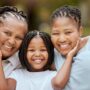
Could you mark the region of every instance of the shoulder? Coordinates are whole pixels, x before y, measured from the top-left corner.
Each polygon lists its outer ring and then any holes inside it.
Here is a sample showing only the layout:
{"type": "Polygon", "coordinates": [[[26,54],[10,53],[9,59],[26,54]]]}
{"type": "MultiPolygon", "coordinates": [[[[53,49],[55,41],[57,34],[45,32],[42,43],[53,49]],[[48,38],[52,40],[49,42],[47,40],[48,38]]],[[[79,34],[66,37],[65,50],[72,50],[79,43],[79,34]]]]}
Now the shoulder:
{"type": "Polygon", "coordinates": [[[15,73],[20,73],[18,74],[22,73],[25,73],[26,71],[26,69],[20,68],[21,69],[17,69],[12,72],[15,73]]]}
{"type": "Polygon", "coordinates": [[[23,76],[26,74],[26,70],[24,69],[17,69],[13,71],[12,72],[9,76],[10,78],[10,76],[14,77],[18,77],[23,76]]]}
{"type": "Polygon", "coordinates": [[[25,78],[23,77],[27,77],[26,72],[24,69],[17,69],[13,71],[7,78],[9,78],[13,79],[17,81],[22,80],[25,78]]]}
{"type": "Polygon", "coordinates": [[[56,75],[57,71],[48,71],[47,74],[48,76],[52,77],[56,75]]]}

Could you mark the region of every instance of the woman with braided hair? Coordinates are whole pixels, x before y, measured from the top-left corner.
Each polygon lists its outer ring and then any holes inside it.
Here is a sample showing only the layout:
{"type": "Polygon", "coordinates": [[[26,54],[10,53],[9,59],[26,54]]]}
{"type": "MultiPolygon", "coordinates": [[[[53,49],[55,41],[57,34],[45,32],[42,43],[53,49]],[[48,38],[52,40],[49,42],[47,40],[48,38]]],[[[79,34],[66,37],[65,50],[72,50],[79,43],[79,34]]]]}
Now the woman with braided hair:
{"type": "Polygon", "coordinates": [[[70,51],[71,49],[75,47],[77,41],[78,41],[79,39],[80,43],[79,47],[80,49],[76,55],[74,56],[73,61],[70,77],[69,81],[64,89],[65,90],[90,90],[90,76],[89,78],[90,74],[90,39],[89,35],[88,37],[81,38],[83,37],[81,37],[83,28],[82,29],[81,18],[81,13],[79,9],[75,7],[69,6],[63,6],[57,9],[52,13],[51,20],[51,37],[53,44],[55,48],[55,65],[57,70],[59,70],[64,62],[65,62],[65,59],[67,55],[70,51]]]}
{"type": "MultiPolygon", "coordinates": [[[[8,6],[3,6],[5,7],[0,7],[0,51],[2,54],[2,63],[5,75],[6,78],[11,72],[17,68],[21,67],[20,66],[20,62],[19,64],[17,53],[19,53],[16,51],[18,51],[24,37],[28,30],[28,26],[26,18],[26,15],[24,15],[23,11],[18,11],[16,7],[8,6]]],[[[0,68],[1,70],[1,66],[0,68]]]]}

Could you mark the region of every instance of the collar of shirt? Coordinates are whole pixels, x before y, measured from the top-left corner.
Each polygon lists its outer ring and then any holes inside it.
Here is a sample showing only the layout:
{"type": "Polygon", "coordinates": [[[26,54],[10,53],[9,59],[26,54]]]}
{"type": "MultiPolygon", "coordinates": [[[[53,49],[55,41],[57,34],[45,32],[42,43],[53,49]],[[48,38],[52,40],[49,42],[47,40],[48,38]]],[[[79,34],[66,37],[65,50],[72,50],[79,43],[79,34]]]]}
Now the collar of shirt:
{"type": "MultiPolygon", "coordinates": [[[[18,52],[13,55],[11,57],[7,59],[8,62],[11,63],[14,68],[18,67],[18,66],[21,66],[20,61],[19,61],[18,52]]],[[[5,61],[6,61],[6,60],[5,61]]]]}

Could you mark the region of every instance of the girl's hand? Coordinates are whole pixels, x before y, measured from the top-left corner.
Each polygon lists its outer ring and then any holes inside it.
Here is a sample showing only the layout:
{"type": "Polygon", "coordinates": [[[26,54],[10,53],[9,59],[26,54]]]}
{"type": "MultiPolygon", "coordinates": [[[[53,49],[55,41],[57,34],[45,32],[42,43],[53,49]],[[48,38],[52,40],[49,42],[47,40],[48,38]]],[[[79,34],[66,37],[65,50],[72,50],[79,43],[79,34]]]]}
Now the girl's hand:
{"type": "Polygon", "coordinates": [[[76,45],[67,55],[67,57],[71,57],[71,58],[75,55],[76,55],[80,48],[80,40],[78,40],[76,45]]]}

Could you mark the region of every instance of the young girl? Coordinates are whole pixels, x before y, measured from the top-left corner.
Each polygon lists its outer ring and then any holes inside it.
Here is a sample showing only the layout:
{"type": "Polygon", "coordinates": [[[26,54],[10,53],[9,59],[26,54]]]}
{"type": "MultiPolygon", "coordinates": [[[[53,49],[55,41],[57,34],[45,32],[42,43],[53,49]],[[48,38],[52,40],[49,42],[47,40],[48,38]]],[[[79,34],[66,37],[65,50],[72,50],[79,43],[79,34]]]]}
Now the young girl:
{"type": "MultiPolygon", "coordinates": [[[[4,89],[6,86],[6,89],[4,90],[52,90],[56,89],[60,90],[65,87],[66,84],[69,79],[70,69],[71,71],[72,59],[73,55],[75,54],[78,48],[77,49],[78,43],[77,46],[72,50],[71,50],[67,56],[66,60],[62,67],[58,72],[51,70],[51,66],[53,62],[54,58],[54,48],[50,37],[47,33],[43,32],[35,31],[31,31],[33,32],[29,32],[24,39],[22,45],[20,49],[19,55],[20,61],[23,67],[23,69],[16,70],[11,74],[7,80],[6,81],[3,77],[2,80],[4,83],[5,81],[4,85],[4,89]]],[[[0,69],[1,67],[1,59],[0,61],[0,69]]],[[[2,76],[3,74],[3,72],[1,72],[2,70],[1,71],[0,71],[2,76]]]]}

